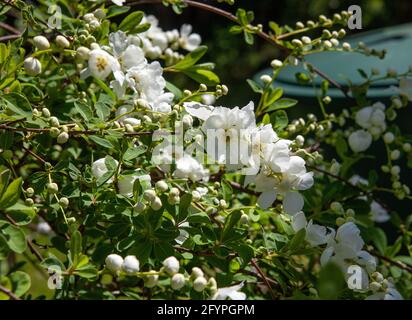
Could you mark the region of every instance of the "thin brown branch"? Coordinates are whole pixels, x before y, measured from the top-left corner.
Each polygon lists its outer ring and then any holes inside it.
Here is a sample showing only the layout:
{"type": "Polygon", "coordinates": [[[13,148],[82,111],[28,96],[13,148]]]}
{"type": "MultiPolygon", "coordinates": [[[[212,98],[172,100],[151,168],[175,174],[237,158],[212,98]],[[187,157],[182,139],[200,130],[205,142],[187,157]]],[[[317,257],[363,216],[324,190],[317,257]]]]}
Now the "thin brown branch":
{"type": "Polygon", "coordinates": [[[253,266],[257,271],[267,287],[268,287],[269,290],[272,298],[274,301],[276,298],[276,296],[273,290],[269,280],[268,279],[258,265],[255,260],[256,259],[252,259],[251,262],[251,263],[253,266]]]}
{"type": "Polygon", "coordinates": [[[9,40],[13,40],[21,37],[19,36],[21,35],[17,35],[13,34],[11,35],[7,35],[0,37],[0,42],[8,41],[9,40]]]}
{"type": "Polygon", "coordinates": [[[372,255],[393,265],[410,273],[412,273],[412,267],[400,261],[397,261],[390,258],[382,255],[376,252],[377,251],[372,251],[366,250],[372,255]]]}
{"type": "Polygon", "coordinates": [[[7,295],[10,299],[15,300],[22,300],[18,297],[12,292],[6,288],[0,285],[0,292],[1,292],[7,295]]]}
{"type": "Polygon", "coordinates": [[[1,28],[10,32],[15,35],[19,35],[20,37],[20,31],[6,23],[2,22],[0,22],[0,28],[1,28]]]}

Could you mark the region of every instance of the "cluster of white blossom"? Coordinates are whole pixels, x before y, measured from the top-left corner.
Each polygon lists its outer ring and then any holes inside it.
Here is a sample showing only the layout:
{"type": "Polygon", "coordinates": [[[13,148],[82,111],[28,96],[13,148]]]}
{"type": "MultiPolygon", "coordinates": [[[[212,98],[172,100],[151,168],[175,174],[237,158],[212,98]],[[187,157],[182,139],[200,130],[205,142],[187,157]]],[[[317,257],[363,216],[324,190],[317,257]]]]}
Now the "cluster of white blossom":
{"type": "Polygon", "coordinates": [[[246,295],[239,290],[243,287],[243,283],[229,287],[218,288],[215,278],[211,277],[207,279],[205,274],[201,268],[197,267],[193,267],[190,274],[179,272],[181,268],[180,263],[174,256],[170,256],[163,261],[162,266],[159,271],[151,270],[147,272],[140,272],[140,262],[135,256],[131,255],[127,256],[123,259],[119,254],[109,254],[104,261],[107,269],[116,275],[120,275],[123,274],[131,276],[140,276],[144,278],[146,287],[152,288],[158,285],[159,281],[159,276],[165,276],[170,278],[170,285],[173,290],[180,290],[188,284],[191,284],[194,290],[201,293],[207,289],[210,294],[210,300],[224,300],[228,299],[235,300],[246,300],[246,295]]]}
{"type": "Polygon", "coordinates": [[[386,119],[385,110],[385,106],[382,102],[378,102],[370,106],[364,107],[357,112],[355,116],[356,123],[363,128],[354,132],[350,135],[348,139],[349,145],[354,152],[362,152],[368,149],[371,144],[373,139],[378,139],[385,131],[387,127],[385,119],[386,119]]]}
{"type": "Polygon", "coordinates": [[[340,267],[347,279],[349,276],[348,271],[350,266],[358,266],[361,268],[362,276],[360,283],[360,287],[355,289],[364,292],[371,291],[375,292],[368,299],[403,299],[400,294],[388,280],[382,278],[378,283],[376,279],[378,272],[376,273],[377,261],[368,251],[364,250],[364,241],[360,235],[360,231],[356,224],[349,220],[340,225],[336,231],[332,228],[314,224],[312,220],[308,222],[303,212],[299,212],[291,217],[293,230],[297,232],[304,228],[306,232],[305,237],[306,240],[312,247],[325,246],[320,259],[321,265],[325,265],[329,262],[332,262],[340,267]]]}
{"type": "Polygon", "coordinates": [[[283,197],[283,207],[286,212],[291,214],[299,212],[303,208],[304,200],[298,191],[310,188],[313,184],[313,173],[306,171],[305,160],[291,152],[292,141],[279,138],[271,125],[256,126],[253,101],[249,104],[241,109],[237,107],[232,109],[194,103],[185,103],[184,106],[187,113],[202,121],[202,129],[208,139],[211,138],[210,132],[214,133],[211,137],[224,145],[208,151],[208,155],[218,163],[223,163],[228,167],[241,165],[249,169],[245,171],[247,184],[255,182],[257,192],[261,192],[258,202],[261,207],[266,209],[272,205],[278,195],[283,197]],[[243,153],[238,150],[243,147],[246,151],[251,149],[251,153],[243,153]],[[234,164],[231,159],[240,160],[234,164]]]}

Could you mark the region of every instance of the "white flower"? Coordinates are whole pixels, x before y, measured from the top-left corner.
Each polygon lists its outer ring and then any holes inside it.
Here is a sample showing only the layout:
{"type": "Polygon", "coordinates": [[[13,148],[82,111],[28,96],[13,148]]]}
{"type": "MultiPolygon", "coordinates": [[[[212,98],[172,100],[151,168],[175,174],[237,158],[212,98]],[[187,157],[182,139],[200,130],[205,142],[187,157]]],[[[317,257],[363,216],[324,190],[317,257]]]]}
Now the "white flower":
{"type": "Polygon", "coordinates": [[[189,233],[183,228],[188,228],[189,226],[189,222],[182,222],[184,223],[180,223],[178,227],[179,232],[179,236],[175,238],[176,244],[177,242],[180,246],[181,245],[189,238],[189,233]]]}
{"type": "Polygon", "coordinates": [[[195,33],[191,33],[192,31],[192,26],[188,24],[184,24],[181,26],[179,43],[182,48],[188,50],[188,51],[192,51],[199,47],[201,43],[201,38],[199,34],[195,33]]]}
{"type": "Polygon", "coordinates": [[[112,2],[113,3],[119,6],[123,6],[123,3],[127,0],[111,0],[112,2]]]}
{"type": "Polygon", "coordinates": [[[35,76],[41,73],[42,71],[42,67],[41,63],[38,59],[31,57],[29,57],[24,60],[24,66],[25,70],[28,75],[35,76]]]}
{"type": "MultiPolygon", "coordinates": [[[[146,277],[145,282],[144,282],[146,287],[151,288],[157,285],[158,283],[159,275],[157,274],[151,274],[146,277]]],[[[155,271],[151,271],[152,273],[157,272],[155,271]]]]}
{"type": "Polygon", "coordinates": [[[378,202],[374,201],[372,201],[371,206],[371,212],[372,220],[378,223],[382,223],[386,222],[390,220],[390,217],[386,209],[383,208],[378,202]]]}
{"type": "Polygon", "coordinates": [[[133,187],[136,180],[138,179],[142,181],[151,181],[151,179],[150,175],[144,175],[132,174],[130,175],[123,175],[119,176],[118,183],[118,189],[120,194],[126,197],[132,197],[133,195],[133,187]]]}
{"type": "Polygon", "coordinates": [[[305,240],[308,241],[311,246],[314,247],[324,244],[328,242],[331,236],[334,236],[334,230],[320,225],[314,224],[311,219],[307,224],[306,218],[303,212],[299,212],[292,217],[292,227],[294,230],[296,232],[304,228],[306,231],[305,240]]]}
{"type": "Polygon", "coordinates": [[[368,149],[370,146],[372,142],[372,136],[368,131],[362,130],[358,130],[350,134],[348,139],[349,145],[352,150],[357,153],[362,152],[368,149]]]}
{"type": "Polygon", "coordinates": [[[392,283],[389,282],[388,288],[382,292],[377,292],[367,297],[366,300],[404,300],[402,296],[397,290],[392,283]]]}
{"type": "Polygon", "coordinates": [[[41,234],[47,235],[51,233],[52,231],[52,229],[48,223],[44,221],[40,222],[39,222],[36,227],[36,231],[41,234]]]}
{"type": "Polygon", "coordinates": [[[173,256],[166,258],[163,262],[163,266],[165,270],[169,275],[173,275],[177,273],[179,271],[180,265],[178,260],[173,256]]]}
{"type": "Polygon", "coordinates": [[[385,113],[385,105],[379,102],[377,102],[371,106],[365,107],[357,112],[355,118],[358,125],[365,129],[368,129],[371,134],[375,137],[379,136],[386,130],[385,113]]]}
{"type": "Polygon", "coordinates": [[[189,155],[185,154],[184,156],[176,161],[176,169],[174,175],[178,178],[184,178],[189,179],[193,181],[198,181],[200,180],[207,181],[209,177],[209,171],[202,166],[197,160],[189,155]]]}
{"type": "MultiPolygon", "coordinates": [[[[97,179],[101,178],[104,174],[108,172],[108,169],[105,162],[105,158],[103,158],[96,160],[92,165],[92,172],[95,178],[97,179]]],[[[110,183],[114,180],[111,178],[110,179],[106,181],[106,183],[110,183]]],[[[116,160],[114,160],[116,164],[117,165],[118,165],[118,161],[116,160]]]]}
{"type": "Polygon", "coordinates": [[[177,273],[178,274],[174,274],[171,280],[171,285],[172,289],[177,290],[179,290],[185,286],[185,278],[183,274],[177,273]]]}
{"type": "Polygon", "coordinates": [[[119,62],[111,55],[107,52],[101,49],[92,49],[89,54],[88,67],[87,71],[83,72],[82,76],[83,78],[90,74],[95,77],[100,79],[104,79],[108,77],[111,73],[119,70],[120,68],[119,62]]]}
{"type": "Polygon", "coordinates": [[[240,292],[240,290],[243,286],[243,282],[241,284],[223,288],[219,288],[215,294],[211,297],[211,300],[225,300],[229,298],[229,299],[234,300],[245,300],[246,298],[246,294],[242,292],[240,292]]]}
{"type": "Polygon", "coordinates": [[[124,261],[122,257],[116,254],[111,254],[106,257],[105,262],[106,266],[109,270],[113,272],[117,272],[121,270],[123,262],[124,261]]]}
{"type": "Polygon", "coordinates": [[[140,263],[138,259],[133,255],[130,255],[125,257],[123,262],[122,265],[122,270],[127,273],[129,274],[133,274],[134,273],[139,272],[140,268],[140,263]]]}

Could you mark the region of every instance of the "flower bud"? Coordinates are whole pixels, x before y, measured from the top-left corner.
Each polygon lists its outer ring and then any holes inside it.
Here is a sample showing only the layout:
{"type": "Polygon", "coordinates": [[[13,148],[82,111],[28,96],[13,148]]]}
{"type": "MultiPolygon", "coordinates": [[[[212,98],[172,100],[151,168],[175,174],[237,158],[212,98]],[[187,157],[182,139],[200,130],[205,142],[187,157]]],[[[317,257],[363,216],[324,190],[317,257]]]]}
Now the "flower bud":
{"type": "Polygon", "coordinates": [[[412,147],[410,143],[404,143],[402,146],[403,150],[406,152],[410,152],[412,149],[412,147]]]}
{"type": "Polygon", "coordinates": [[[155,190],[151,189],[147,189],[149,190],[145,190],[143,194],[143,198],[148,201],[152,201],[156,198],[156,194],[155,190]]]}
{"type": "Polygon", "coordinates": [[[173,275],[177,273],[179,271],[180,265],[178,260],[173,256],[167,258],[163,261],[163,265],[165,272],[169,274],[169,275],[173,275]]]}
{"type": "Polygon", "coordinates": [[[90,51],[87,47],[81,46],[76,51],[76,57],[79,59],[84,60],[88,60],[89,58],[90,51]]]}
{"type": "Polygon", "coordinates": [[[55,138],[59,136],[60,132],[60,130],[58,128],[54,127],[52,127],[49,132],[51,137],[55,138]]]}
{"type": "Polygon", "coordinates": [[[248,215],[244,214],[242,214],[240,220],[241,224],[247,224],[249,223],[249,219],[248,215]]]}
{"type": "Polygon", "coordinates": [[[151,204],[150,204],[152,209],[156,211],[161,209],[163,204],[162,203],[160,198],[159,197],[155,197],[151,202],[151,204]]]}
{"type": "Polygon", "coordinates": [[[173,187],[173,188],[170,189],[169,196],[173,197],[181,195],[180,194],[180,192],[178,188],[173,187]]]}
{"type": "Polygon", "coordinates": [[[132,274],[138,272],[139,272],[140,266],[139,260],[133,255],[130,255],[125,257],[123,262],[122,265],[122,270],[128,274],[132,274]]]}
{"type": "Polygon", "coordinates": [[[46,50],[50,48],[50,44],[47,38],[43,36],[35,36],[33,39],[35,47],[40,50],[46,50]]]}
{"type": "Polygon", "coordinates": [[[173,276],[171,280],[171,285],[172,289],[177,290],[179,290],[185,286],[185,278],[183,274],[178,273],[174,275],[173,276]]]}
{"type": "Polygon", "coordinates": [[[113,272],[117,272],[121,270],[122,266],[122,265],[124,261],[122,257],[116,254],[111,254],[106,257],[105,262],[107,269],[108,269],[113,272]]]}
{"type": "Polygon", "coordinates": [[[191,274],[192,278],[197,279],[195,278],[203,277],[204,275],[203,271],[198,267],[194,267],[192,268],[192,272],[191,274]]]}
{"type": "Polygon", "coordinates": [[[31,76],[35,76],[41,73],[42,71],[42,67],[40,62],[38,59],[31,57],[29,57],[25,59],[24,63],[24,67],[27,74],[31,76]]]}
{"type": "Polygon", "coordinates": [[[397,150],[393,150],[390,155],[391,160],[398,160],[400,156],[400,151],[396,149],[397,150]]]}
{"type": "Polygon", "coordinates": [[[61,199],[60,197],[59,203],[61,207],[66,208],[69,206],[69,202],[68,198],[64,197],[62,197],[61,199]]]}
{"type": "MultiPolygon", "coordinates": [[[[152,274],[154,275],[148,275],[145,279],[144,283],[146,287],[151,288],[157,285],[158,284],[158,280],[159,276],[156,274],[152,274]]],[[[153,270],[149,272],[155,272],[153,270]]]]}
{"type": "Polygon", "coordinates": [[[69,134],[67,132],[63,132],[59,134],[57,138],[57,143],[62,144],[66,143],[69,139],[69,134]]]}
{"type": "Polygon", "coordinates": [[[146,205],[144,204],[145,203],[139,202],[135,204],[134,207],[134,212],[139,213],[143,212],[146,208],[146,205]]]}
{"type": "Polygon", "coordinates": [[[30,207],[34,205],[34,200],[31,198],[27,198],[25,201],[25,205],[30,207]]]}
{"type": "Polygon", "coordinates": [[[158,191],[163,192],[167,191],[168,189],[168,184],[163,180],[159,180],[161,181],[156,182],[155,187],[158,191]]]}
{"type": "Polygon", "coordinates": [[[384,142],[388,144],[391,144],[395,139],[395,137],[393,133],[391,132],[386,132],[383,137],[384,142]]]}
{"type": "Polygon", "coordinates": [[[191,115],[184,115],[182,119],[183,126],[186,128],[189,128],[193,126],[193,119],[191,115]]]}
{"type": "Polygon", "coordinates": [[[52,182],[53,183],[48,183],[47,186],[47,190],[50,194],[54,194],[58,192],[59,189],[57,184],[52,182]]]}
{"type": "Polygon", "coordinates": [[[283,62],[277,59],[273,59],[275,60],[272,60],[271,65],[272,68],[275,69],[279,68],[283,66],[283,62]]]}
{"type": "Polygon", "coordinates": [[[31,187],[30,187],[26,189],[27,196],[29,196],[30,197],[34,195],[34,189],[31,187]]]}
{"type": "Polygon", "coordinates": [[[58,118],[53,116],[51,118],[50,116],[49,122],[52,127],[59,127],[60,124],[58,118]]]}
{"type": "Polygon", "coordinates": [[[268,75],[262,75],[260,78],[260,80],[266,84],[268,84],[272,81],[272,77],[268,75]]]}
{"type": "Polygon", "coordinates": [[[201,292],[206,288],[207,284],[207,280],[202,276],[200,277],[198,277],[194,280],[193,285],[194,290],[198,292],[201,292]]]}
{"type": "Polygon", "coordinates": [[[57,45],[62,48],[68,48],[70,46],[70,42],[63,36],[62,35],[58,35],[55,40],[57,45]]]}

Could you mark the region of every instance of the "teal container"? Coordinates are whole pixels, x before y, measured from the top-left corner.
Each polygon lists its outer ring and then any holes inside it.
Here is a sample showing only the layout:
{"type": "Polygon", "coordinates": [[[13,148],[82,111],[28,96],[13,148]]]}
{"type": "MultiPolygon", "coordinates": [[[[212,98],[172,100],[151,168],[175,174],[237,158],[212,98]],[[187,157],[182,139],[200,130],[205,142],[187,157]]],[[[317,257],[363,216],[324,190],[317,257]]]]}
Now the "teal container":
{"type": "MultiPolygon", "coordinates": [[[[364,42],[368,48],[372,49],[381,50],[386,49],[387,53],[384,59],[380,59],[374,56],[366,56],[362,54],[354,52],[335,52],[331,51],[327,52],[316,53],[306,56],[305,60],[313,65],[337,82],[343,86],[347,86],[349,80],[355,85],[361,84],[365,80],[359,74],[358,69],[363,69],[368,74],[373,68],[379,70],[383,76],[389,68],[395,70],[399,73],[404,73],[412,62],[412,23],[407,24],[390,27],[359,33],[355,35],[347,37],[344,40],[352,45],[352,47],[356,47],[359,42],[364,42]]],[[[312,82],[306,85],[298,84],[295,75],[300,72],[306,72],[301,62],[297,67],[286,66],[280,73],[274,85],[282,87],[286,96],[298,99],[305,100],[315,98],[315,94],[312,82]]],[[[392,86],[398,83],[392,79],[388,79],[373,83],[368,92],[368,98],[375,100],[384,100],[397,93],[392,86]]],[[[342,92],[331,84],[327,95],[334,99],[341,99],[345,98],[342,92]]],[[[260,72],[255,76],[255,80],[259,82],[260,76],[264,74],[272,74],[272,69],[267,69],[260,72]]],[[[314,81],[315,87],[319,87],[323,79],[319,75],[314,81]]]]}

